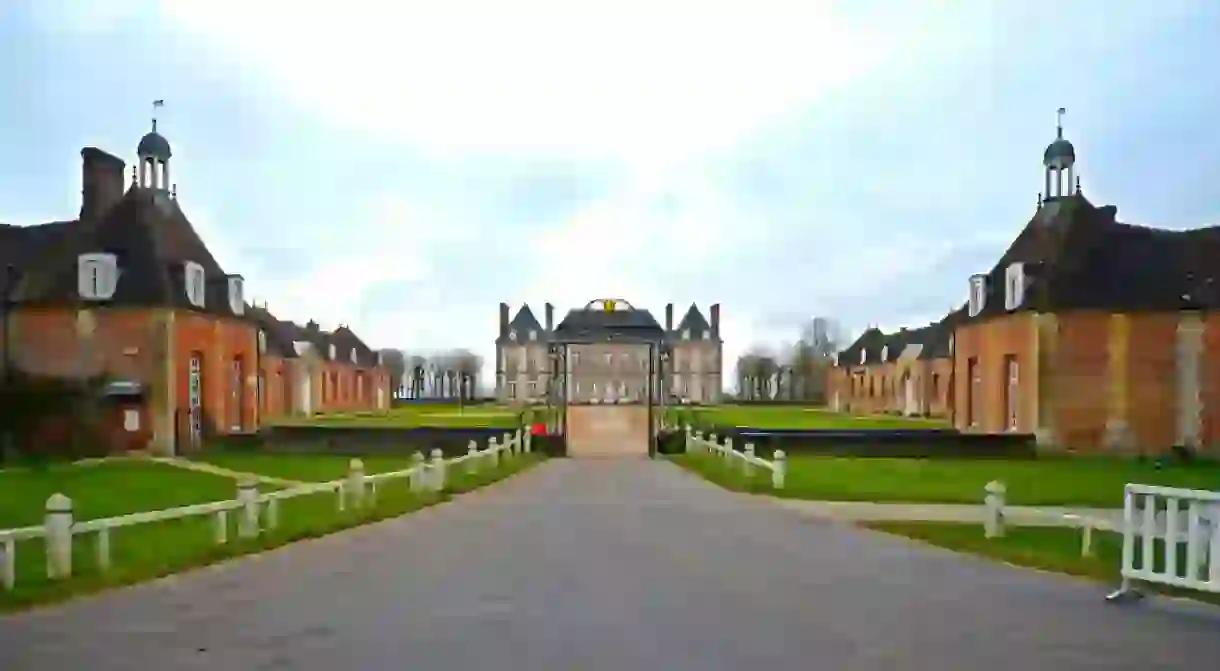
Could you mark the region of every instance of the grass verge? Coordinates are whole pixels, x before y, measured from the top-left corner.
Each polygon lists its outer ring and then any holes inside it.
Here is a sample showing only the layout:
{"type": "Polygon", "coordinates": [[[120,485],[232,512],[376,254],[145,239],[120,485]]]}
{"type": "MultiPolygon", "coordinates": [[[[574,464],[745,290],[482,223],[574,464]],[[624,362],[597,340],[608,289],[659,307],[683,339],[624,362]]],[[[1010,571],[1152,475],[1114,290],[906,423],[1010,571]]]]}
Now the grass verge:
{"type": "MultiPolygon", "coordinates": [[[[192,460],[210,464],[231,470],[290,480],[309,482],[325,482],[340,479],[347,475],[351,457],[332,454],[279,454],[233,451],[213,451],[191,456],[192,460]]],[[[413,464],[411,457],[406,455],[367,455],[360,457],[368,474],[393,472],[410,468],[413,464]]]]}
{"type": "Polygon", "coordinates": [[[479,405],[464,407],[441,405],[422,404],[414,407],[401,407],[379,412],[367,411],[348,413],[334,413],[322,414],[309,418],[286,418],[275,420],[274,424],[288,426],[321,426],[387,428],[495,428],[514,429],[518,426],[520,417],[517,411],[503,406],[479,405]]]}
{"type": "Polygon", "coordinates": [[[668,412],[672,420],[677,423],[685,422],[687,417],[691,417],[701,424],[720,426],[743,426],[762,429],[836,429],[840,430],[873,429],[950,428],[944,420],[884,415],[859,416],[835,412],[825,408],[786,405],[768,406],[732,405],[720,406],[671,408],[668,412]]]}
{"type": "Polygon", "coordinates": [[[75,518],[82,520],[118,516],[148,510],[155,510],[232,498],[235,494],[235,482],[229,477],[191,471],[163,464],[132,459],[107,461],[89,464],[50,464],[43,468],[13,468],[0,471],[0,529],[42,524],[45,513],[45,501],[54,493],[63,493],[73,500],[75,518]]]}
{"type": "Polygon", "coordinates": [[[980,459],[852,458],[816,456],[796,456],[789,458],[785,489],[773,492],[766,472],[748,480],[741,475],[740,462],[734,461],[731,468],[724,460],[705,454],[675,456],[675,462],[724,487],[735,490],[809,500],[976,504],[982,502],[984,485],[993,479],[1005,483],[1009,505],[1108,507],[1122,507],[1124,485],[1135,483],[1220,491],[1220,465],[1211,463],[1171,464],[1158,468],[1154,463],[1114,458],[1047,458],[1031,460],[980,459]]]}
{"type": "MultiPolygon", "coordinates": [[[[1086,557],[1081,555],[1081,530],[1068,528],[1009,527],[1002,538],[986,539],[980,525],[938,522],[869,522],[858,524],[865,528],[906,537],[947,549],[988,557],[1015,565],[1083,577],[1117,586],[1120,579],[1121,555],[1121,535],[1094,530],[1092,540],[1092,554],[1086,557]]],[[[1145,584],[1146,591],[1220,604],[1220,595],[1145,584]]],[[[1185,575],[1185,545],[1178,552],[1180,574],[1185,575]]],[[[1163,558],[1163,549],[1158,545],[1154,555],[1163,558]]],[[[1137,543],[1137,559],[1140,551],[1137,543]]]]}
{"type": "MultiPolygon", "coordinates": [[[[531,454],[505,460],[496,468],[469,475],[454,469],[444,492],[428,494],[411,492],[406,478],[380,484],[374,503],[359,510],[338,511],[334,493],[305,496],[280,502],[279,525],[254,539],[236,539],[234,515],[230,515],[229,542],[218,546],[214,541],[214,516],[208,516],[134,526],[115,530],[110,534],[112,569],[103,574],[98,568],[95,558],[95,535],[76,537],[73,546],[73,578],[53,582],[45,577],[44,543],[41,539],[17,543],[17,584],[11,592],[0,589],[0,611],[14,611],[45,603],[55,602],[112,587],[142,582],[235,557],[267,550],[305,539],[318,537],[357,526],[406,514],[514,475],[541,462],[543,456],[531,454]]],[[[232,497],[231,485],[224,495],[216,498],[232,497]]]]}

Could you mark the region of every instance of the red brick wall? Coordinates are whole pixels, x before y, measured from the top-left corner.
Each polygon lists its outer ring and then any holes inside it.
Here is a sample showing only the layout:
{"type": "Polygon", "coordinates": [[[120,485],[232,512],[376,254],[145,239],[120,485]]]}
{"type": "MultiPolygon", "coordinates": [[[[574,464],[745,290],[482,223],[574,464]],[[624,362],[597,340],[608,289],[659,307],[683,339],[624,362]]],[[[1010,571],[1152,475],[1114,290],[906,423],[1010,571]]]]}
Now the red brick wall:
{"type": "Polygon", "coordinates": [[[1179,317],[1177,313],[1129,315],[1130,330],[1126,364],[1127,386],[1126,420],[1135,446],[1157,450],[1173,445],[1176,439],[1176,416],[1177,412],[1176,385],[1176,334],[1179,317]]]}
{"type": "Polygon", "coordinates": [[[1203,406],[1202,439],[1205,448],[1210,455],[1220,458],[1220,312],[1206,315],[1202,369],[1202,382],[1201,389],[1203,406]]]}
{"type": "Polygon", "coordinates": [[[189,364],[193,351],[202,353],[202,407],[213,432],[227,433],[237,425],[242,431],[256,430],[256,370],[257,354],[256,327],[250,323],[182,311],[176,312],[174,349],[178,409],[189,408],[189,364]],[[233,380],[233,363],[237,358],[242,362],[241,380],[233,380]]]}
{"type": "Polygon", "coordinates": [[[1004,432],[1006,428],[1005,394],[1007,383],[1005,361],[1008,356],[1015,357],[1018,367],[1018,409],[1017,432],[1033,432],[1034,396],[1037,390],[1035,375],[1036,365],[1033,359],[1034,321],[1029,313],[1019,313],[960,326],[955,332],[954,380],[953,401],[956,408],[954,424],[958,429],[990,433],[1004,432]],[[971,382],[967,363],[972,358],[977,359],[979,386],[973,409],[976,426],[971,430],[968,410],[971,391],[971,382]]]}

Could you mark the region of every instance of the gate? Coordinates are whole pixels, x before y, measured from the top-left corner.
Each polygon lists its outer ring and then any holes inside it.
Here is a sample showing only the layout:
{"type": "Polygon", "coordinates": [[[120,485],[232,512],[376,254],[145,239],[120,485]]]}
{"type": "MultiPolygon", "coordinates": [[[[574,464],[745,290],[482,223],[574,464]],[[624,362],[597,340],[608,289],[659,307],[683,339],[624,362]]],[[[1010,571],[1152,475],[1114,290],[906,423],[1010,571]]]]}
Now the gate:
{"type": "Polygon", "coordinates": [[[567,407],[567,452],[569,457],[649,457],[649,408],[643,404],[593,404],[589,405],[572,405],[567,407]]]}

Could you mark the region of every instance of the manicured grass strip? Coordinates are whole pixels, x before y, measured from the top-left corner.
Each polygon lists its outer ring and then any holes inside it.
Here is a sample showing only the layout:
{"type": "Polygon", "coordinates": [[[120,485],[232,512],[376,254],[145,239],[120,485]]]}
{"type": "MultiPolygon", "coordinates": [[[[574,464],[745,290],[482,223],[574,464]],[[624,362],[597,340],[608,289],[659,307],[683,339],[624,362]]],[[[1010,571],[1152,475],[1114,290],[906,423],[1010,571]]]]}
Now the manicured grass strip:
{"type": "MultiPolygon", "coordinates": [[[[915,539],[940,547],[992,558],[1016,565],[1095,579],[1115,586],[1119,585],[1121,564],[1121,534],[1093,530],[1091,556],[1081,557],[1081,530],[1069,528],[1010,527],[1002,538],[985,539],[981,525],[938,522],[870,522],[859,524],[863,527],[915,539]]],[[[1220,604],[1220,595],[1149,585],[1140,585],[1147,591],[1193,598],[1220,604]]],[[[1185,552],[1184,543],[1179,549],[1180,571],[1184,570],[1185,552]]],[[[1163,549],[1158,544],[1155,556],[1164,558],[1163,549]]]]}
{"type": "Polygon", "coordinates": [[[282,418],[271,423],[288,426],[316,426],[375,427],[407,428],[422,427],[468,427],[515,428],[519,420],[519,412],[500,406],[471,406],[462,408],[445,405],[423,405],[416,407],[397,408],[384,412],[332,413],[308,418],[282,418]]]}
{"type": "MultiPolygon", "coordinates": [[[[346,477],[351,457],[331,454],[274,454],[236,451],[230,452],[216,451],[193,456],[191,460],[204,462],[232,470],[278,478],[308,482],[326,482],[346,477]]],[[[369,455],[361,457],[366,474],[393,472],[413,467],[412,457],[404,455],[369,455]]]]}
{"type": "Polygon", "coordinates": [[[947,422],[938,419],[912,418],[885,415],[857,416],[833,412],[823,407],[724,405],[722,406],[670,408],[670,417],[680,424],[687,416],[696,418],[700,423],[721,426],[741,426],[764,429],[865,429],[948,428],[947,422]]]}
{"type": "Polygon", "coordinates": [[[236,531],[236,513],[229,513],[229,543],[217,546],[214,541],[214,515],[116,529],[111,532],[112,569],[104,575],[98,571],[94,551],[94,534],[77,537],[73,544],[73,577],[63,581],[50,581],[45,576],[44,542],[38,539],[17,543],[17,587],[9,592],[0,587],[0,611],[16,610],[42,603],[54,602],[116,586],[137,583],[246,554],[267,550],[299,540],[321,536],[352,527],[405,514],[500,480],[536,465],[544,459],[540,454],[530,454],[502,461],[496,469],[486,469],[475,475],[462,474],[454,467],[446,490],[439,494],[411,493],[407,478],[379,483],[374,505],[338,512],[335,493],[324,493],[281,501],[278,527],[272,531],[265,530],[257,539],[239,540],[236,531]]]}
{"type": "Polygon", "coordinates": [[[0,471],[0,529],[42,524],[45,513],[45,502],[50,495],[57,492],[67,495],[74,502],[74,517],[79,520],[118,516],[148,510],[155,510],[233,498],[236,491],[236,483],[230,478],[213,474],[190,471],[163,464],[132,459],[109,461],[90,464],[52,464],[42,468],[13,468],[0,471]]]}
{"type": "Polygon", "coordinates": [[[741,491],[764,492],[784,497],[813,500],[939,503],[982,503],[984,486],[991,480],[1000,480],[1007,486],[1007,501],[1010,505],[1108,507],[1121,508],[1125,484],[1135,483],[1220,491],[1220,465],[1207,463],[1167,465],[1158,469],[1153,463],[1113,458],[1047,458],[1032,460],[975,459],[853,458],[790,455],[784,490],[772,491],[766,477],[757,477],[747,484],[737,468],[729,469],[723,460],[703,454],[677,456],[676,462],[727,488],[741,491]]]}

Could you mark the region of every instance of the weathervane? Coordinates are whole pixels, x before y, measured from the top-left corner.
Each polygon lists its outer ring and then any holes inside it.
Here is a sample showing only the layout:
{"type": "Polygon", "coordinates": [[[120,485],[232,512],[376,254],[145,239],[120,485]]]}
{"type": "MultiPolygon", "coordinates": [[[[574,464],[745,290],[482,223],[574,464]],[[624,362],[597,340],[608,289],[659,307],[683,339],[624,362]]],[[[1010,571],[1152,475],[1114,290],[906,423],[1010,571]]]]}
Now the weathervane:
{"type": "Polygon", "coordinates": [[[153,132],[156,132],[157,122],[157,109],[165,106],[165,101],[162,99],[157,99],[152,102],[152,128],[153,132]]]}

